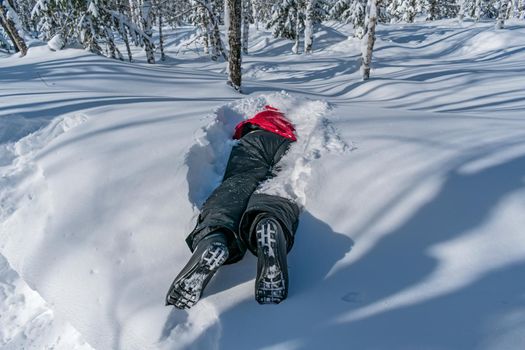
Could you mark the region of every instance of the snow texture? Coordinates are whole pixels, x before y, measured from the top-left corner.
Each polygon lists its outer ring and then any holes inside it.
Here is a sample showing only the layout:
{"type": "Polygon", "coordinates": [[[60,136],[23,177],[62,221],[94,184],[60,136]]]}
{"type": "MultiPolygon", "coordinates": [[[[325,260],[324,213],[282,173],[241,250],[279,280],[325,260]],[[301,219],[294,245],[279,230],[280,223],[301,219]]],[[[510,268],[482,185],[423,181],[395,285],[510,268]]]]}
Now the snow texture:
{"type": "Polygon", "coordinates": [[[0,348],[4,350],[35,349],[78,350],[92,350],[77,331],[66,322],[57,318],[52,310],[36,292],[30,289],[27,285],[9,265],[4,257],[0,254],[0,348]]]}
{"type": "Polygon", "coordinates": [[[65,45],[65,43],[63,39],[61,34],[57,34],[51,38],[47,44],[49,48],[53,51],[57,51],[63,49],[65,45]]]}
{"type": "Polygon", "coordinates": [[[195,31],[185,26],[166,34],[167,64],[147,65],[145,54],[134,48],[135,63],[119,62],[74,49],[51,52],[46,45],[32,45],[24,58],[0,53],[0,348],[5,349],[186,349],[449,349],[520,350],[525,342],[525,297],[521,278],[525,265],[525,124],[524,117],[525,25],[521,21],[507,20],[505,30],[495,31],[492,23],[440,21],[426,23],[378,25],[372,79],[362,83],[359,71],[360,45],[350,25],[328,24],[315,32],[315,51],[307,56],[289,54],[293,42],[272,38],[270,31],[251,31],[250,55],[243,57],[243,97],[226,86],[224,62],[209,62],[196,47],[182,45],[195,31]],[[194,226],[199,205],[219,182],[232,144],[233,126],[269,102],[284,110],[298,128],[299,140],[283,160],[281,174],[262,188],[293,197],[304,205],[295,243],[289,256],[290,298],[276,306],[258,306],[253,295],[256,259],[249,254],[239,263],[221,268],[196,306],[186,312],[163,306],[167,287],[191,255],[183,240],[194,226]]]}
{"type": "Polygon", "coordinates": [[[244,99],[219,107],[215,113],[210,117],[211,122],[202,129],[202,134],[197,136],[196,141],[187,154],[186,161],[188,168],[187,178],[190,188],[189,199],[196,207],[200,207],[215,188],[219,185],[225,170],[231,147],[237,142],[232,139],[233,130],[238,123],[262,110],[265,105],[270,105],[279,109],[295,125],[298,141],[293,144],[280,162],[277,176],[265,182],[258,188],[256,192],[281,196],[296,202],[299,206],[304,206],[307,199],[307,190],[308,180],[312,171],[312,161],[319,159],[325,152],[344,152],[350,149],[346,142],[341,139],[327,117],[329,110],[328,103],[321,101],[314,101],[298,97],[283,92],[244,99]]]}

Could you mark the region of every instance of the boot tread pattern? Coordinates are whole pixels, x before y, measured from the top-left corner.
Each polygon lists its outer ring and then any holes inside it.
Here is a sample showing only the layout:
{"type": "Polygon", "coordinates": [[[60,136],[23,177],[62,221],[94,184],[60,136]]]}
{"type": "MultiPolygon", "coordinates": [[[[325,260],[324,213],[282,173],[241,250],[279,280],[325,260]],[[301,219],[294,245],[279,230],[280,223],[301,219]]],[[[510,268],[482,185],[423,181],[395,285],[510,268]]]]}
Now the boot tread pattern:
{"type": "Polygon", "coordinates": [[[263,304],[274,303],[278,303],[286,298],[286,292],[285,279],[281,268],[276,257],[277,241],[276,237],[277,233],[277,223],[272,219],[263,219],[256,227],[256,235],[259,252],[263,254],[262,258],[264,263],[262,275],[256,290],[256,298],[259,303],[263,304]]]}
{"type": "Polygon", "coordinates": [[[209,248],[204,251],[199,262],[182,278],[177,282],[174,285],[168,296],[168,302],[181,309],[187,309],[193,306],[199,300],[202,293],[205,281],[211,277],[216,271],[226,260],[228,256],[228,252],[226,246],[221,243],[212,243],[209,248]]]}

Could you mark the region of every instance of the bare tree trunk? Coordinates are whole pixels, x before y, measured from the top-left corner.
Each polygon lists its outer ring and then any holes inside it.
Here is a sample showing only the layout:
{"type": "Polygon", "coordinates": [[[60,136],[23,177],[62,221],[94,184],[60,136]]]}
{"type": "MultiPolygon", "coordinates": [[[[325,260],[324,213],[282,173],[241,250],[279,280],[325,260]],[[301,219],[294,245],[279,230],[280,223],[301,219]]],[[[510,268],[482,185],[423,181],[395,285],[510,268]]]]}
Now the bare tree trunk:
{"type": "Polygon", "coordinates": [[[249,27],[251,19],[252,8],[251,4],[251,0],[242,0],[243,3],[242,14],[243,12],[242,19],[243,24],[242,29],[242,49],[244,54],[248,54],[249,32],[249,27]]]}
{"type": "Polygon", "coordinates": [[[295,43],[293,47],[292,46],[292,51],[294,54],[298,54],[299,50],[300,38],[300,11],[298,8],[296,11],[296,20],[295,39],[295,43]]]}
{"type": "Polygon", "coordinates": [[[124,31],[123,36],[123,40],[125,44],[128,57],[130,63],[133,60],[131,51],[129,43],[129,39],[128,35],[126,31],[124,31]]]}
{"type": "Polygon", "coordinates": [[[105,33],[106,31],[107,43],[106,41],[107,49],[107,54],[108,52],[110,58],[117,59],[118,55],[117,54],[117,50],[118,50],[115,45],[113,36],[112,32],[111,32],[106,28],[105,33]]]}
{"type": "Polygon", "coordinates": [[[460,8],[458,12],[458,19],[460,23],[462,23],[464,18],[465,13],[465,9],[466,1],[468,0],[460,0],[460,8]]]}
{"type": "Polygon", "coordinates": [[[132,22],[140,26],[142,26],[142,24],[140,20],[140,14],[139,7],[137,3],[138,0],[129,0],[129,6],[132,22]]]}
{"type": "MultiPolygon", "coordinates": [[[[132,55],[130,47],[128,33],[127,28],[124,27],[121,34],[125,45],[126,47],[126,51],[128,56],[129,62],[132,62],[132,55]]],[[[120,0],[117,2],[118,6],[119,12],[123,14],[126,13],[125,5],[123,0],[120,0]]]]}
{"type": "Polygon", "coordinates": [[[314,18],[315,0],[308,0],[306,10],[305,24],[304,43],[304,54],[308,54],[312,53],[313,49],[313,26],[314,18]]]}
{"type": "Polygon", "coordinates": [[[500,0],[500,4],[498,17],[495,25],[496,29],[502,29],[504,28],[504,24],[507,12],[508,2],[508,0],[500,0]]]}
{"type": "Polygon", "coordinates": [[[510,0],[510,6],[508,6],[506,16],[506,17],[504,18],[509,19],[513,16],[510,16],[513,14],[515,6],[515,1],[517,0],[510,0]]]}
{"type": "Polygon", "coordinates": [[[220,32],[218,20],[216,17],[213,17],[211,23],[209,23],[208,33],[209,37],[209,44],[211,47],[212,56],[212,60],[216,61],[220,55],[227,61],[227,58],[220,35],[220,32]]]}
{"type": "Polygon", "coordinates": [[[475,20],[477,23],[480,19],[481,15],[481,0],[476,0],[475,3],[475,15],[474,13],[475,20]]]}
{"type": "MultiPolygon", "coordinates": [[[[27,47],[24,40],[19,34],[15,24],[7,15],[7,10],[0,1],[0,24],[5,30],[11,41],[12,41],[15,48],[20,54],[21,57],[25,56],[27,52],[27,47]]],[[[12,8],[11,11],[15,11],[12,8]]]]}
{"type": "Polygon", "coordinates": [[[154,48],[152,35],[151,14],[150,15],[151,7],[151,0],[143,0],[142,5],[142,15],[141,21],[143,28],[144,33],[149,37],[144,39],[144,46],[147,58],[147,62],[151,64],[155,64],[154,52],[154,48]]]}
{"type": "Polygon", "coordinates": [[[375,41],[375,32],[377,20],[377,8],[378,0],[369,0],[369,15],[368,28],[366,36],[366,51],[363,52],[362,63],[362,80],[368,80],[370,75],[371,64],[373,49],[375,41]]]}
{"type": "Polygon", "coordinates": [[[228,33],[229,31],[230,17],[229,0],[224,0],[224,27],[225,33],[228,33]]]}
{"type": "Polygon", "coordinates": [[[157,0],[157,12],[159,32],[159,48],[161,56],[161,61],[165,61],[166,59],[164,48],[163,28],[162,12],[161,8],[163,3],[157,0]]]}
{"type": "Polygon", "coordinates": [[[201,21],[201,29],[203,33],[202,35],[203,43],[203,50],[206,55],[208,55],[210,52],[210,35],[208,27],[208,23],[206,19],[203,19],[202,23],[201,21]]]}
{"type": "Polygon", "coordinates": [[[217,18],[214,22],[213,34],[213,38],[214,44],[217,50],[217,54],[222,56],[224,60],[227,60],[227,56],[224,49],[222,40],[220,34],[219,24],[217,18]]]}
{"type": "Polygon", "coordinates": [[[241,25],[242,7],[241,0],[227,0],[229,16],[229,25],[228,36],[230,49],[228,63],[229,72],[228,83],[230,85],[236,90],[240,92],[241,90],[241,82],[242,78],[241,73],[241,64],[242,60],[241,51],[241,25]]]}
{"type": "Polygon", "coordinates": [[[520,0],[518,6],[518,18],[520,19],[524,19],[525,17],[525,0],[520,0]]]}

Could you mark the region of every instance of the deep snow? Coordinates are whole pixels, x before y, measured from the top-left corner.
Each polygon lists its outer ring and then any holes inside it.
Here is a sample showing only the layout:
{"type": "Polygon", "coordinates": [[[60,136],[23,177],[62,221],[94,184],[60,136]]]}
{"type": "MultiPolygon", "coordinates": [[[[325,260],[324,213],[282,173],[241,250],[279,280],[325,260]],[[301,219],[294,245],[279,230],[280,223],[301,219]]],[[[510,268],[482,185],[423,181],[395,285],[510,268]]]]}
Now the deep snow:
{"type": "Polygon", "coordinates": [[[225,86],[224,63],[212,63],[181,42],[188,34],[182,30],[171,36],[167,64],[121,63],[72,49],[51,53],[46,46],[32,47],[26,58],[0,57],[0,242],[0,260],[2,348],[40,348],[151,349],[518,349],[525,343],[525,296],[521,279],[525,265],[525,123],[524,119],[525,23],[515,22],[496,32],[492,23],[458,24],[450,20],[425,24],[379,26],[371,81],[360,82],[358,68],[359,42],[348,38],[348,27],[329,24],[316,33],[315,53],[306,57],[289,54],[292,43],[273,39],[266,32],[254,33],[250,54],[243,59],[245,96],[237,95],[225,86]],[[183,238],[192,228],[200,204],[218,183],[232,142],[227,133],[237,121],[254,113],[267,102],[282,108],[297,124],[300,140],[286,158],[281,176],[261,189],[294,197],[304,206],[295,246],[289,257],[291,287],[289,300],[277,306],[260,306],[253,299],[254,256],[220,270],[198,305],[187,312],[164,307],[163,300],[168,285],[190,255],[183,238]],[[34,325],[34,315],[45,315],[42,327],[34,325]],[[23,315],[11,323],[4,315],[23,315]],[[44,334],[60,334],[62,344],[55,339],[44,334]],[[17,303],[21,294],[31,302],[17,303]]]}

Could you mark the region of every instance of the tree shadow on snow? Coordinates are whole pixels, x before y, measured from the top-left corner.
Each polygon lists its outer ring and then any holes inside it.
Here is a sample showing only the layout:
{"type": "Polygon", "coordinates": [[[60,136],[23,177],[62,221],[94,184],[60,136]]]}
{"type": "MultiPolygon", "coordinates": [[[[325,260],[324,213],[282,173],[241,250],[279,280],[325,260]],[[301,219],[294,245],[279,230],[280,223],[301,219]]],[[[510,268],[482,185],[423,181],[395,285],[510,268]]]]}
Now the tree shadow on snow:
{"type": "MultiPolygon", "coordinates": [[[[505,197],[524,188],[525,155],[472,173],[463,173],[459,171],[466,161],[446,173],[446,179],[438,193],[416,211],[401,225],[389,232],[361,259],[350,265],[336,270],[326,278],[327,271],[351,248],[351,240],[343,235],[335,233],[326,225],[305,212],[297,238],[297,245],[290,256],[291,268],[291,291],[289,299],[279,305],[259,306],[252,298],[242,301],[219,316],[219,323],[211,327],[220,327],[222,334],[218,348],[257,349],[286,344],[295,349],[319,349],[325,347],[332,349],[383,349],[455,349],[478,348],[483,344],[500,339],[524,326],[525,316],[508,323],[508,317],[525,308],[525,298],[518,279],[525,269],[525,261],[517,261],[495,269],[488,269],[469,285],[404,306],[388,307],[388,297],[426,282],[435,271],[439,262],[428,254],[429,249],[440,243],[455,239],[483,225],[496,205],[505,197]],[[339,318],[370,305],[383,303],[386,308],[349,322],[339,318]]],[[[232,276],[229,284],[241,283],[244,277],[232,276]]],[[[200,339],[206,339],[209,329],[202,333],[200,339]]],[[[220,277],[225,279],[230,276],[225,272],[220,277]]],[[[395,209],[394,203],[384,211],[395,209]]],[[[498,232],[494,232],[494,240],[498,241],[498,232]]]]}

